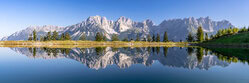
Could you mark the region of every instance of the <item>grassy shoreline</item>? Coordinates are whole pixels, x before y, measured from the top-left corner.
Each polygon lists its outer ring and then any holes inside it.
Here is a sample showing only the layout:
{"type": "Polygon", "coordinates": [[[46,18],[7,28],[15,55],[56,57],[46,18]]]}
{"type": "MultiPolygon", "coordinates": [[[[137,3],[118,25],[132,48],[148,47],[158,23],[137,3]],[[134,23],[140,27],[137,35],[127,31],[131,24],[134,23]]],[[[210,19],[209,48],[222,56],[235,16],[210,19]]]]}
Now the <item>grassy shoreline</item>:
{"type": "Polygon", "coordinates": [[[149,42],[139,41],[137,42],[133,41],[129,42],[119,41],[104,41],[100,42],[94,41],[0,41],[0,47],[42,47],[59,48],[75,48],[94,47],[157,47],[161,46],[168,47],[183,47],[188,46],[188,43],[184,42],[149,42]]]}

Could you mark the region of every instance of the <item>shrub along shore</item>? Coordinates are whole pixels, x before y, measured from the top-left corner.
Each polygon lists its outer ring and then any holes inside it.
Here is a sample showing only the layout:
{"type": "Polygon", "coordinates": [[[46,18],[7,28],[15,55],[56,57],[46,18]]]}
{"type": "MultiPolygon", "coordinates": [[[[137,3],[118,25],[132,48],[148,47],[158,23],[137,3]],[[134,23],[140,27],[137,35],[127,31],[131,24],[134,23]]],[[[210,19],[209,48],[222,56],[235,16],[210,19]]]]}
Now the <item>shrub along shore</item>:
{"type": "Polygon", "coordinates": [[[136,41],[125,42],[123,41],[76,41],[68,40],[66,41],[0,41],[0,47],[43,47],[60,48],[72,48],[77,47],[81,48],[86,47],[156,47],[160,46],[171,47],[183,47],[188,45],[188,43],[184,42],[154,42],[136,41]]]}

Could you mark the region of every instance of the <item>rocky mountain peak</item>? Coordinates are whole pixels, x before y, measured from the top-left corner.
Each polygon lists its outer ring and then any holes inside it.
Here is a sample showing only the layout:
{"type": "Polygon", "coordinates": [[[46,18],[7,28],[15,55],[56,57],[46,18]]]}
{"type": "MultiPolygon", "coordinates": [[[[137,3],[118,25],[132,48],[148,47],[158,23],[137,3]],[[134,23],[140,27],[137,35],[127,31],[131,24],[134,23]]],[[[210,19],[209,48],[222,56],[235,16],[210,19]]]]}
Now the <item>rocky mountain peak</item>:
{"type": "Polygon", "coordinates": [[[96,15],[98,16],[91,16],[85,21],[88,23],[93,24],[97,24],[104,25],[109,23],[107,19],[105,18],[107,17],[103,17],[96,15]]]}
{"type": "Polygon", "coordinates": [[[132,20],[123,16],[121,16],[117,21],[117,22],[122,23],[132,23],[132,20]]]}
{"type": "Polygon", "coordinates": [[[154,24],[152,20],[148,19],[143,22],[143,23],[147,25],[148,26],[153,26],[154,24]]]}
{"type": "Polygon", "coordinates": [[[122,16],[116,21],[115,25],[114,30],[115,28],[115,31],[119,32],[123,32],[128,30],[129,29],[130,29],[134,27],[133,24],[134,22],[130,19],[123,16],[122,16]]]}

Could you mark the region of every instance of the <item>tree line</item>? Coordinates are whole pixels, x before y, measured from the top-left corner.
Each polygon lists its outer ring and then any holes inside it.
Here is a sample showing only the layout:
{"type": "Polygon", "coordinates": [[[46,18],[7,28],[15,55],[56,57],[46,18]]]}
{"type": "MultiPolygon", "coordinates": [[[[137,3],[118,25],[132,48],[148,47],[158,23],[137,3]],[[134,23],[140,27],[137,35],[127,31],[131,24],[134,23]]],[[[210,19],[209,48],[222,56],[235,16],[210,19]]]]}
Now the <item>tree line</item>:
{"type": "Polygon", "coordinates": [[[28,40],[31,41],[38,41],[38,40],[42,41],[46,41],[59,40],[71,40],[71,37],[69,33],[67,32],[64,34],[63,32],[59,37],[59,33],[57,31],[51,32],[52,31],[48,32],[45,36],[40,36],[40,39],[38,39],[36,30],[35,29],[32,33],[32,34],[29,35],[28,40]]]}
{"type": "Polygon", "coordinates": [[[216,34],[214,35],[210,35],[210,38],[207,32],[206,34],[205,32],[205,36],[203,30],[201,26],[199,26],[197,30],[197,34],[195,35],[194,35],[191,33],[189,33],[186,39],[188,42],[193,42],[195,41],[200,42],[207,41],[220,38],[221,37],[223,37],[236,34],[238,33],[249,32],[249,26],[248,28],[244,27],[240,29],[235,27],[234,28],[230,27],[231,28],[222,29],[218,30],[216,34]]]}
{"type": "MultiPolygon", "coordinates": [[[[140,38],[140,36],[141,35],[137,34],[135,40],[136,41],[140,41],[155,42],[160,42],[161,41],[160,36],[158,33],[156,36],[153,34],[152,38],[150,34],[148,34],[146,38],[140,38]]],[[[130,40],[128,37],[125,37],[125,38],[121,40],[117,34],[113,34],[111,38],[111,41],[128,41],[126,42],[131,41],[135,41],[131,38],[130,40]]],[[[104,35],[99,32],[98,31],[95,37],[95,40],[98,41],[107,41],[107,39],[104,35]]],[[[169,40],[168,39],[167,32],[165,32],[163,38],[163,42],[168,42],[169,40]]]]}
{"type": "MultiPolygon", "coordinates": [[[[68,32],[64,33],[63,32],[60,36],[59,33],[57,31],[49,32],[44,36],[40,36],[40,39],[38,39],[36,30],[32,30],[34,31],[29,35],[28,40],[31,41],[36,41],[40,40],[41,41],[47,41],[62,40],[71,40],[71,37],[69,33],[68,32]]],[[[157,34],[152,36],[149,34],[144,38],[140,38],[140,36],[141,35],[137,34],[135,40],[136,41],[140,41],[155,42],[161,42],[160,35],[161,34],[157,34]]],[[[111,41],[135,41],[131,38],[130,40],[128,37],[125,37],[125,38],[121,40],[117,34],[113,34],[111,37],[111,41]]],[[[97,32],[95,36],[95,41],[106,41],[108,40],[105,35],[99,32],[97,32]]],[[[169,42],[167,33],[165,30],[163,38],[163,42],[169,42]]],[[[85,41],[86,39],[87,41],[87,36],[83,33],[79,38],[79,40],[85,41]]]]}

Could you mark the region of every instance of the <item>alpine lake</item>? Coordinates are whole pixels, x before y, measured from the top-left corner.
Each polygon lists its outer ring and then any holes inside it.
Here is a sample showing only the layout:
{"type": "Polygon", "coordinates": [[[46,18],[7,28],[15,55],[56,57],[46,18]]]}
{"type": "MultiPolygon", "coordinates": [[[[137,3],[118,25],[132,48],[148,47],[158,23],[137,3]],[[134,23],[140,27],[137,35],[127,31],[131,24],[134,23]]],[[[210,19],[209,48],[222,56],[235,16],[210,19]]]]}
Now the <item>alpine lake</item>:
{"type": "Polygon", "coordinates": [[[249,48],[218,48],[210,47],[206,48],[200,47],[122,47],[118,48],[110,47],[76,48],[50,48],[40,47],[42,48],[32,47],[28,48],[24,47],[0,47],[0,82],[3,83],[167,83],[165,82],[172,83],[249,83],[249,48]]]}

